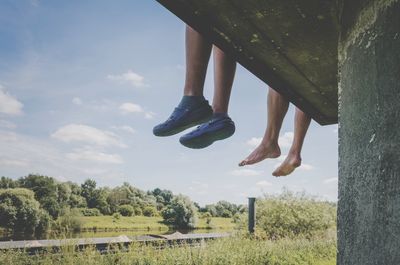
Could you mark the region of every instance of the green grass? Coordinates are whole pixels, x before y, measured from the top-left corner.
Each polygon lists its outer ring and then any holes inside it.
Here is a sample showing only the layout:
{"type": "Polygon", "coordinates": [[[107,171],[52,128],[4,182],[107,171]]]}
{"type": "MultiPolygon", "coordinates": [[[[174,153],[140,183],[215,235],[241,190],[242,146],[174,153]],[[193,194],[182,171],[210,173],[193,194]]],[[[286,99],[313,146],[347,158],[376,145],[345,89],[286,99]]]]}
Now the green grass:
{"type": "MultiPolygon", "coordinates": [[[[165,231],[170,230],[168,226],[162,222],[164,220],[160,217],[146,217],[142,216],[128,217],[121,217],[118,219],[116,219],[111,216],[91,216],[87,217],[78,217],[82,224],[82,231],[95,230],[99,231],[116,230],[131,230],[154,231],[165,231]]],[[[212,218],[210,226],[207,225],[205,219],[199,219],[196,229],[208,229],[206,228],[221,229],[232,230],[235,226],[231,218],[219,218],[215,217],[217,218],[212,218]]]]}
{"type": "Polygon", "coordinates": [[[324,240],[320,239],[311,241],[299,239],[293,240],[265,241],[238,237],[234,237],[210,241],[198,247],[191,247],[187,246],[179,247],[173,247],[160,250],[154,249],[153,247],[133,244],[130,248],[128,252],[117,251],[112,254],[102,255],[91,247],[82,252],[77,252],[71,248],[65,248],[61,254],[44,254],[33,256],[28,256],[25,252],[12,251],[0,252],[0,264],[15,265],[30,264],[34,265],[71,264],[99,265],[118,264],[143,265],[167,265],[171,264],[188,265],[257,265],[261,264],[270,265],[332,265],[336,264],[336,247],[335,240],[324,240]]]}

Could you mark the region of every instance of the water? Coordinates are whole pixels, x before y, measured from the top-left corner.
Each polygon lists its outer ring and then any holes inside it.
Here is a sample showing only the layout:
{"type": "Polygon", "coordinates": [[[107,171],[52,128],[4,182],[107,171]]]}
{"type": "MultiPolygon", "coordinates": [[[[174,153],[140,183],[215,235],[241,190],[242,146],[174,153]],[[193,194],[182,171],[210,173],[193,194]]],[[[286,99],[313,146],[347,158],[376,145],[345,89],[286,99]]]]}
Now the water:
{"type": "Polygon", "coordinates": [[[0,234],[0,241],[32,240],[49,239],[72,238],[86,238],[109,237],[116,237],[122,235],[131,236],[150,235],[148,234],[157,235],[171,234],[175,232],[179,232],[183,234],[209,233],[218,233],[229,232],[232,230],[220,229],[203,229],[183,230],[179,229],[161,230],[156,229],[154,230],[149,230],[127,230],[123,231],[119,230],[107,231],[97,231],[77,232],[73,232],[61,235],[56,233],[49,233],[44,235],[36,236],[20,234],[0,234]]]}

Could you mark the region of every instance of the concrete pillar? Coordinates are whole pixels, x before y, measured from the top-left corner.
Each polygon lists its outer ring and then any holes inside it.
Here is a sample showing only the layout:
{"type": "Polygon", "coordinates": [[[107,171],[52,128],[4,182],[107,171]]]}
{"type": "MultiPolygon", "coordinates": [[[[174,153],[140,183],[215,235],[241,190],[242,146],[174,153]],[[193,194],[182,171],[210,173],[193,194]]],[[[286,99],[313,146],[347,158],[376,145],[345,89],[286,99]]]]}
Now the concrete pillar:
{"type": "Polygon", "coordinates": [[[341,25],[341,39],[339,45],[339,166],[338,238],[338,265],[366,265],[371,264],[394,265],[400,264],[400,0],[342,0],[341,25]]]}

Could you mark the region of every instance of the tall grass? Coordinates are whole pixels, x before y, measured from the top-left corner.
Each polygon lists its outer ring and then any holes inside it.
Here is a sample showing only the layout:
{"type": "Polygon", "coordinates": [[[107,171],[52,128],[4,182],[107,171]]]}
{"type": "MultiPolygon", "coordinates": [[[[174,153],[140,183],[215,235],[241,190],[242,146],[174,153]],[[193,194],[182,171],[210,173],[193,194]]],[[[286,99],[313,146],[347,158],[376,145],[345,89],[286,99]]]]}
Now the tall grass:
{"type": "Polygon", "coordinates": [[[275,241],[251,239],[244,237],[233,237],[211,241],[197,247],[183,246],[179,247],[175,246],[160,250],[150,246],[134,244],[130,246],[128,251],[121,251],[117,248],[113,254],[102,255],[93,248],[88,248],[81,252],[77,252],[72,248],[64,248],[60,254],[38,254],[34,256],[28,256],[25,252],[12,251],[0,252],[0,264],[15,265],[30,264],[34,265],[71,264],[99,265],[118,264],[143,265],[167,265],[171,264],[182,265],[258,265],[262,264],[269,265],[300,265],[304,264],[311,265],[334,265],[336,262],[336,249],[335,240],[318,240],[314,241],[303,239],[294,239],[290,240],[284,239],[275,241]]]}

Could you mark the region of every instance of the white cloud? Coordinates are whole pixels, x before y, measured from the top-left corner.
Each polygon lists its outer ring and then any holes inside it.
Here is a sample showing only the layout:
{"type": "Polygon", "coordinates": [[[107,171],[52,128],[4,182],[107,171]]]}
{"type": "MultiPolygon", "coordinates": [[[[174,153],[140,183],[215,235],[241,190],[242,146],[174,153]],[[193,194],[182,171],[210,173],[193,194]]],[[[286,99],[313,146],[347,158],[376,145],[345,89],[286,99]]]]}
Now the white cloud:
{"type": "Polygon", "coordinates": [[[82,105],[83,103],[81,99],[82,98],[77,97],[75,97],[72,99],[72,103],[76,105],[82,105]]]}
{"type": "Polygon", "coordinates": [[[313,166],[308,164],[302,163],[300,167],[297,169],[302,170],[309,171],[314,169],[314,168],[313,166]]]}
{"type": "Polygon", "coordinates": [[[122,144],[116,135],[110,132],[101,130],[90,126],[79,124],[70,124],[60,128],[50,136],[53,138],[67,143],[72,142],[84,142],[101,146],[110,146],[127,147],[123,143],[122,144]]]}
{"type": "Polygon", "coordinates": [[[124,103],[119,106],[119,110],[120,110],[122,114],[138,113],[143,114],[145,119],[153,119],[155,113],[150,111],[145,111],[143,107],[137,104],[129,102],[125,102],[127,103],[124,103]]]}
{"type": "Polygon", "coordinates": [[[263,172],[258,170],[242,168],[240,169],[236,169],[230,172],[231,175],[238,176],[258,176],[262,174],[263,172]]]}
{"type": "Polygon", "coordinates": [[[263,138],[258,138],[254,137],[252,138],[245,143],[253,147],[256,147],[261,143],[262,139],[263,138]]]}
{"type": "Polygon", "coordinates": [[[110,80],[116,81],[120,83],[127,83],[133,86],[134,87],[143,87],[147,86],[144,82],[144,77],[136,73],[131,70],[126,71],[128,72],[118,75],[109,75],[106,77],[110,80]]]}
{"type": "Polygon", "coordinates": [[[3,113],[9,115],[19,115],[23,114],[22,107],[23,109],[23,104],[14,97],[5,91],[5,90],[0,84],[0,113],[3,113]]]}
{"type": "Polygon", "coordinates": [[[334,178],[329,178],[324,180],[323,182],[326,184],[333,183],[337,183],[338,181],[338,177],[332,177],[334,178]]]}
{"type": "Polygon", "coordinates": [[[124,126],[112,126],[111,128],[115,130],[119,130],[133,134],[137,131],[131,127],[127,125],[122,125],[124,126]]]}
{"type": "Polygon", "coordinates": [[[83,149],[78,149],[71,153],[65,154],[68,159],[80,161],[83,160],[102,163],[121,164],[123,163],[123,159],[117,154],[109,154],[85,148],[83,149]]]}
{"type": "Polygon", "coordinates": [[[122,113],[124,114],[133,113],[143,113],[144,111],[142,107],[140,105],[128,102],[121,104],[119,108],[122,113]]]}
{"type": "Polygon", "coordinates": [[[145,118],[148,119],[153,119],[155,114],[154,112],[146,112],[145,114],[145,118]]]}
{"type": "MultiPolygon", "coordinates": [[[[280,147],[287,148],[291,146],[293,140],[294,134],[293,132],[286,132],[278,138],[278,142],[280,147]]],[[[247,141],[246,144],[252,147],[256,147],[261,143],[262,139],[262,138],[253,137],[247,141]]]]}
{"type": "Polygon", "coordinates": [[[257,186],[261,188],[269,187],[272,186],[272,183],[269,182],[265,180],[261,181],[260,181],[256,183],[256,187],[257,186]]]}
{"type": "Polygon", "coordinates": [[[15,129],[17,126],[13,123],[6,120],[0,120],[0,128],[13,129],[15,129]]]}
{"type": "Polygon", "coordinates": [[[291,146],[293,140],[294,134],[293,132],[286,132],[278,138],[278,143],[280,147],[287,148],[291,146]]]}
{"type": "Polygon", "coordinates": [[[0,158],[0,165],[2,166],[19,167],[24,167],[28,166],[29,163],[25,160],[13,159],[4,158],[0,158]]]}

